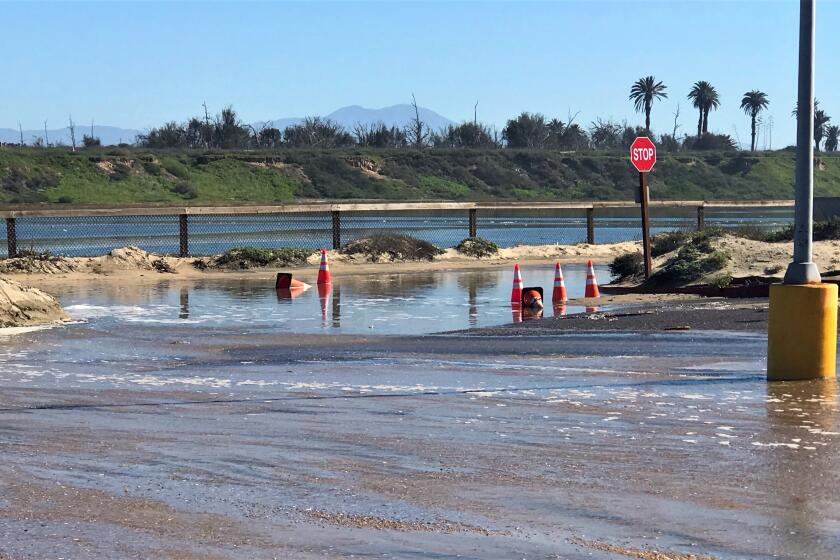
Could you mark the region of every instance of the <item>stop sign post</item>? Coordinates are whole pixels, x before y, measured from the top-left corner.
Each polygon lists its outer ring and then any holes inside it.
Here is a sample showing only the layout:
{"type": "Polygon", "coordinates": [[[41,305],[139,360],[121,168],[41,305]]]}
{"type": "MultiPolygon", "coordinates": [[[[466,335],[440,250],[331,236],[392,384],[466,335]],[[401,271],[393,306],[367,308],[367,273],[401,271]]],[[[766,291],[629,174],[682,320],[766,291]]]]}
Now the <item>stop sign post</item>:
{"type": "Polygon", "coordinates": [[[651,259],[650,233],[649,198],[648,175],[656,163],[656,148],[653,142],[647,137],[637,137],[631,145],[630,150],[630,161],[639,173],[639,183],[638,200],[641,204],[641,210],[645,274],[645,278],[650,278],[652,266],[651,259]]]}

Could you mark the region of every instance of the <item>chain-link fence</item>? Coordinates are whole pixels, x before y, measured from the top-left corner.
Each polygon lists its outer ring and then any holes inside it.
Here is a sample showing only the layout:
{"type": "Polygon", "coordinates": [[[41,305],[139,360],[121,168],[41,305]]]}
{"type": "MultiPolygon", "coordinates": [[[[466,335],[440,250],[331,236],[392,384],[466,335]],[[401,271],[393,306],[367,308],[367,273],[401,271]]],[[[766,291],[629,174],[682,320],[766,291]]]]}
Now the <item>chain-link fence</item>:
{"type": "MultiPolygon", "coordinates": [[[[93,256],[106,254],[115,248],[132,245],[159,254],[207,255],[218,254],[233,247],[249,246],[265,248],[296,247],[311,249],[334,247],[377,234],[397,233],[422,239],[443,248],[455,246],[472,232],[501,246],[619,242],[641,239],[641,223],[638,207],[601,204],[594,207],[542,207],[537,203],[527,208],[482,207],[466,203],[459,208],[405,209],[411,204],[400,204],[401,209],[387,209],[365,210],[363,204],[354,204],[352,210],[332,210],[248,213],[246,209],[231,209],[229,213],[202,213],[197,209],[190,209],[190,215],[152,215],[110,216],[100,211],[94,215],[52,216],[19,216],[7,219],[7,228],[0,228],[0,256],[4,257],[29,251],[68,256],[93,256]]],[[[714,226],[728,228],[777,229],[792,222],[792,207],[742,206],[655,206],[651,208],[651,233],[714,226]]]]}

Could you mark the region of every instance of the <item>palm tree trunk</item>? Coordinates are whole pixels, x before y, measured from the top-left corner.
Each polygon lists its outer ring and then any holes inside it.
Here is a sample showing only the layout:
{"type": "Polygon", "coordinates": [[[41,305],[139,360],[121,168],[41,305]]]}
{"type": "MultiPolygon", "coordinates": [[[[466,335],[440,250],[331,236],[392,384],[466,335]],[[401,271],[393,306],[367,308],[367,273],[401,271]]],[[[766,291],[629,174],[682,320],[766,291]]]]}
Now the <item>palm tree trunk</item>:
{"type": "Polygon", "coordinates": [[[710,108],[706,107],[703,112],[703,134],[709,133],[708,132],[708,121],[709,109],[710,108]]]}
{"type": "Polygon", "coordinates": [[[649,135],[650,133],[650,116],[651,108],[649,105],[645,107],[646,120],[645,121],[645,129],[647,134],[649,135]]]}
{"type": "Polygon", "coordinates": [[[697,131],[697,135],[698,139],[700,137],[702,133],[703,119],[703,111],[701,107],[699,110],[699,117],[697,131]]]}
{"type": "Polygon", "coordinates": [[[756,116],[757,115],[753,114],[751,124],[751,151],[754,152],[756,148],[756,116]]]}

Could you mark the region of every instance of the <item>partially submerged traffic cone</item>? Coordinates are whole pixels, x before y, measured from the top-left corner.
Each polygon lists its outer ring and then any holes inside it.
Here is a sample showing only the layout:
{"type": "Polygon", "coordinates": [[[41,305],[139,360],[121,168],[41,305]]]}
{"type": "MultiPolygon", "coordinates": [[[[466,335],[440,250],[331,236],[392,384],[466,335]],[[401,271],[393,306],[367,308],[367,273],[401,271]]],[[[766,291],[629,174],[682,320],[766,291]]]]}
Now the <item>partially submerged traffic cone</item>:
{"type": "Polygon", "coordinates": [[[553,292],[552,297],[552,303],[556,304],[568,301],[567,294],[560,262],[556,262],[555,275],[553,292]]]}
{"type": "Polygon", "coordinates": [[[294,279],[292,273],[277,273],[275,288],[277,290],[300,290],[302,291],[312,287],[301,281],[294,279]]]}
{"type": "Polygon", "coordinates": [[[513,285],[512,289],[511,298],[511,302],[517,304],[521,304],[522,298],[523,282],[519,266],[518,264],[515,264],[514,271],[513,285]]]}
{"type": "Polygon", "coordinates": [[[554,305],[553,308],[554,316],[556,317],[560,317],[565,316],[567,312],[567,308],[565,304],[561,304],[557,305],[554,305]]]}
{"type": "Polygon", "coordinates": [[[544,307],[543,300],[543,289],[540,287],[523,287],[522,304],[523,308],[541,309],[544,307]]]}
{"type": "Polygon", "coordinates": [[[587,272],[585,292],[585,298],[596,298],[600,296],[600,294],[597,282],[595,275],[593,264],[590,259],[587,264],[587,272]]]}
{"type": "Polygon", "coordinates": [[[321,249],[321,257],[320,266],[317,278],[317,285],[327,284],[331,284],[331,276],[327,259],[327,254],[325,249],[321,249]]]}

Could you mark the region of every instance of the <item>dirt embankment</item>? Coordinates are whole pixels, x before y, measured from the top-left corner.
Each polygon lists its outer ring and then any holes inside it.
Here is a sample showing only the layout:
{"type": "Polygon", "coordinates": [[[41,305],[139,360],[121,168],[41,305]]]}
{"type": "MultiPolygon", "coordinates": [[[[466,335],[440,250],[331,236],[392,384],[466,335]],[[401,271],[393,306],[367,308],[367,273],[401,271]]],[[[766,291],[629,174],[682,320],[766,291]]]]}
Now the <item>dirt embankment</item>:
{"type": "MultiPolygon", "coordinates": [[[[676,288],[707,285],[721,287],[725,286],[775,282],[781,280],[792,258],[792,242],[767,242],[729,234],[700,232],[692,234],[661,234],[653,240],[653,275],[646,282],[643,276],[643,261],[640,249],[633,249],[614,261],[610,266],[618,279],[613,285],[625,287],[676,288]],[[670,244],[665,242],[669,236],[684,236],[670,244]]],[[[838,276],[840,267],[840,240],[826,240],[813,242],[813,259],[824,277],[838,276]]]]}
{"type": "Polygon", "coordinates": [[[0,278],[0,327],[20,327],[59,323],[69,319],[55,298],[35,288],[25,286],[17,282],[0,278]]]}

